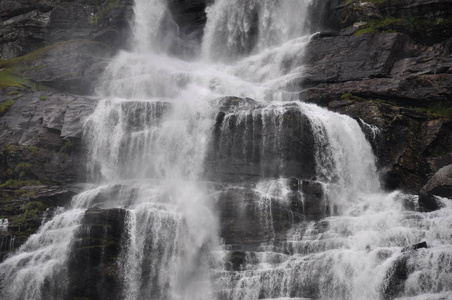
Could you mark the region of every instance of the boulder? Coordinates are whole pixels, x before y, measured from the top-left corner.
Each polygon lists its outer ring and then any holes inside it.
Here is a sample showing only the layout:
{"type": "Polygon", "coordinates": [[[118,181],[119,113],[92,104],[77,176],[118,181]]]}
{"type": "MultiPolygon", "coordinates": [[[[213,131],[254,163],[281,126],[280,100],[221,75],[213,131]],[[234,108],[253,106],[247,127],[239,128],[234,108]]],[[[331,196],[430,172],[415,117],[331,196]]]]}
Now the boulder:
{"type": "Polygon", "coordinates": [[[402,251],[403,252],[411,251],[423,248],[428,248],[427,243],[428,242],[424,241],[419,243],[403,248],[402,251]]]}
{"type": "Polygon", "coordinates": [[[452,198],[452,163],[438,170],[422,189],[424,192],[448,198],[452,198]]]}

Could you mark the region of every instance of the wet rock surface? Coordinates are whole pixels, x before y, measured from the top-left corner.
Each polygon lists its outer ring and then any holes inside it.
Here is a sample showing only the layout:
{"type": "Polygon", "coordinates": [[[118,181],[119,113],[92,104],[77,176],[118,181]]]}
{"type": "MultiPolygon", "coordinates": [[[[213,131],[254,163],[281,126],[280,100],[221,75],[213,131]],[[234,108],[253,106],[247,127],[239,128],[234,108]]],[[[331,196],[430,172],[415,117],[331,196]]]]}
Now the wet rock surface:
{"type": "Polygon", "coordinates": [[[51,219],[60,209],[70,204],[71,198],[76,194],[77,189],[64,188],[56,186],[30,185],[19,187],[12,187],[8,186],[4,187],[0,187],[0,219],[3,225],[0,231],[0,261],[2,261],[8,254],[17,249],[27,240],[30,235],[37,231],[42,224],[51,219]]]}
{"type": "Polygon", "coordinates": [[[452,165],[447,165],[436,172],[423,188],[422,190],[428,193],[448,198],[452,198],[452,165]]]}
{"type": "Polygon", "coordinates": [[[68,295],[75,297],[93,299],[122,299],[121,294],[121,281],[118,275],[119,273],[117,261],[121,250],[121,237],[123,233],[126,211],[122,209],[109,209],[105,210],[97,209],[88,209],[85,214],[81,222],[81,225],[76,234],[76,239],[72,248],[68,265],[69,283],[68,295]]]}
{"type": "MultiPolygon", "coordinates": [[[[329,13],[323,22],[329,26],[328,30],[313,37],[305,55],[306,73],[286,86],[287,91],[299,94],[302,99],[358,119],[376,154],[387,190],[400,189],[417,194],[422,189],[419,199],[419,211],[434,211],[442,208],[433,195],[451,197],[452,130],[449,112],[452,92],[452,68],[450,28],[445,23],[431,24],[422,31],[416,31],[417,26],[395,27],[397,32],[385,32],[389,28],[356,34],[375,20],[387,18],[447,18],[451,8],[451,1],[403,1],[376,4],[369,1],[358,7],[357,1],[325,1],[318,10],[326,9],[329,13]],[[439,115],[429,113],[432,106],[447,111],[439,115]]],[[[23,243],[60,206],[66,206],[76,191],[68,185],[84,179],[79,175],[84,161],[81,139],[83,124],[97,104],[97,99],[76,95],[92,93],[96,81],[112,55],[125,45],[133,1],[18,1],[0,0],[0,40],[0,58],[9,59],[26,54],[46,46],[51,46],[26,62],[29,68],[20,70],[20,75],[34,83],[53,88],[44,90],[12,86],[0,91],[0,104],[13,100],[13,104],[0,115],[0,173],[1,185],[0,216],[2,227],[0,234],[0,260],[23,243]]],[[[219,185],[217,203],[220,220],[220,236],[231,250],[225,267],[230,271],[239,271],[246,265],[255,263],[259,245],[272,242],[278,247],[292,225],[313,223],[320,234],[329,224],[321,219],[336,213],[330,207],[321,182],[315,180],[313,132],[309,121],[296,109],[289,109],[275,119],[255,101],[248,98],[227,97],[219,100],[206,166],[208,179],[219,185]],[[262,193],[255,184],[262,179],[274,180],[278,176],[284,177],[288,191],[284,196],[262,193]],[[241,183],[238,187],[228,187],[229,183],[241,183]]],[[[90,209],[85,213],[70,261],[70,294],[80,298],[97,299],[119,299],[120,289],[116,261],[120,252],[120,241],[126,212],[121,209],[90,209]]],[[[172,15],[170,26],[174,26],[174,54],[190,57],[199,44],[206,19],[205,8],[209,1],[184,1],[172,0],[167,13],[172,15]]],[[[384,289],[385,298],[392,299],[399,295],[409,274],[407,262],[410,250],[395,261],[384,289]]],[[[96,205],[115,200],[122,187],[116,186],[94,199],[96,205]]],[[[142,128],[131,115],[129,127],[136,131],[142,128]]],[[[319,292],[306,289],[304,296],[316,298],[319,292]]],[[[288,246],[281,252],[292,253],[288,246]]],[[[164,103],[162,113],[170,108],[164,103]]]]}
{"type": "Polygon", "coordinates": [[[267,109],[254,108],[256,104],[251,100],[244,99],[236,102],[244,104],[237,104],[233,106],[220,102],[220,109],[227,108],[229,113],[222,112],[218,113],[207,160],[207,172],[218,178],[225,180],[237,180],[276,176],[309,178],[315,175],[314,156],[314,139],[312,125],[309,119],[295,106],[288,108],[282,114],[277,114],[267,109]]]}
{"type": "Polygon", "coordinates": [[[373,143],[379,166],[383,169],[388,168],[384,181],[389,189],[399,188],[416,193],[426,184],[429,178],[442,167],[451,163],[451,151],[452,147],[451,140],[451,122],[437,119],[430,120],[426,114],[410,109],[378,102],[367,102],[340,100],[331,102],[329,106],[332,110],[349,115],[355,118],[360,118],[369,124],[377,126],[379,132],[375,133],[375,138],[370,138],[371,143],[373,143]]]}

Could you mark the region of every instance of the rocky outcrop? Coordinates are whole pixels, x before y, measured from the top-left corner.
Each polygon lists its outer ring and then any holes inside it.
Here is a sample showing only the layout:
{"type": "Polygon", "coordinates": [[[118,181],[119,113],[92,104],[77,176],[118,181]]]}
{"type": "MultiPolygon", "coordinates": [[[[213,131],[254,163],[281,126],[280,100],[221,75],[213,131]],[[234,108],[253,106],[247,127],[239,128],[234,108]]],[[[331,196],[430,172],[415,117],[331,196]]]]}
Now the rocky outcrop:
{"type": "Polygon", "coordinates": [[[0,5],[2,9],[0,16],[0,59],[9,59],[26,54],[35,50],[56,42],[74,39],[82,39],[101,42],[113,47],[123,46],[129,27],[128,23],[132,14],[133,1],[127,0],[89,1],[82,0],[70,1],[40,1],[36,0],[30,1],[19,1],[1,0],[0,5]]]}
{"type": "Polygon", "coordinates": [[[21,77],[36,83],[59,90],[66,91],[76,94],[91,94],[97,84],[99,75],[104,71],[113,52],[113,50],[105,44],[86,40],[72,40],[70,41],[57,43],[50,47],[40,55],[31,61],[27,68],[21,72],[21,77]]]}
{"type": "Polygon", "coordinates": [[[221,223],[220,235],[226,244],[235,248],[243,250],[250,249],[264,243],[277,239],[279,234],[283,234],[294,222],[294,218],[299,220],[302,216],[298,215],[294,216],[289,205],[277,197],[266,196],[262,194],[250,187],[228,188],[219,195],[217,207],[220,215],[220,225],[221,223]]]}
{"type": "Polygon", "coordinates": [[[452,198],[452,164],[444,167],[437,171],[422,189],[425,192],[443,197],[452,198]]]}
{"type": "Polygon", "coordinates": [[[206,9],[207,5],[213,3],[213,0],[170,0],[168,3],[168,14],[167,18],[172,20],[173,24],[169,23],[165,25],[169,27],[177,23],[177,27],[172,31],[174,35],[174,41],[170,51],[177,55],[184,56],[193,56],[200,47],[204,31],[204,26],[207,20],[206,9]]]}
{"type": "Polygon", "coordinates": [[[376,22],[388,23],[388,18],[397,19],[409,18],[415,23],[414,18],[435,17],[440,24],[452,1],[328,1],[324,4],[329,20],[325,21],[331,31],[313,36],[304,56],[305,72],[303,76],[293,80],[285,87],[287,91],[299,94],[300,98],[327,107],[332,110],[349,115],[379,128],[379,142],[373,142],[380,168],[386,173],[384,181],[388,188],[400,188],[412,192],[419,192],[433,174],[443,167],[452,163],[451,127],[450,118],[452,111],[451,97],[452,93],[452,67],[450,34],[443,33],[433,39],[420,31],[417,36],[406,30],[408,26],[389,28],[378,27],[376,22]]]}
{"type": "Polygon", "coordinates": [[[388,100],[406,106],[421,106],[434,105],[439,103],[446,106],[452,92],[451,79],[452,61],[450,57],[450,45],[451,40],[429,47],[416,44],[408,37],[399,33],[382,33],[378,34],[365,34],[358,36],[331,36],[314,38],[309,45],[305,56],[306,66],[306,73],[303,78],[294,81],[287,88],[291,90],[300,90],[300,86],[305,87],[301,95],[307,101],[323,104],[344,94],[351,93],[362,97],[388,100]]]}
{"type": "Polygon", "coordinates": [[[356,0],[350,1],[340,0],[338,1],[326,1],[325,6],[325,12],[323,19],[324,26],[332,30],[347,29],[361,30],[361,32],[389,32],[393,31],[402,32],[408,35],[419,42],[430,45],[444,40],[451,36],[451,30],[449,12],[452,8],[452,3],[450,0],[430,1],[414,0],[382,1],[360,1],[356,0]]]}
{"type": "Polygon", "coordinates": [[[402,249],[402,254],[393,262],[392,266],[387,273],[385,282],[381,287],[383,299],[392,299],[396,298],[402,294],[404,290],[406,280],[407,280],[410,274],[414,272],[414,268],[410,266],[409,261],[411,257],[416,256],[419,249],[428,248],[426,241],[416,244],[406,247],[402,249]]]}
{"type": "Polygon", "coordinates": [[[28,238],[32,234],[37,231],[42,224],[51,219],[60,208],[69,204],[73,195],[75,195],[77,189],[66,188],[51,186],[38,185],[30,181],[24,182],[27,186],[1,185],[0,188],[1,197],[0,204],[0,218],[2,226],[0,230],[0,262],[11,252],[19,248],[28,238]]]}
{"type": "Polygon", "coordinates": [[[126,211],[122,209],[110,209],[106,210],[96,209],[89,209],[85,213],[75,237],[75,241],[72,247],[68,265],[69,283],[68,295],[72,297],[90,299],[122,299],[121,294],[122,289],[117,262],[121,249],[121,237],[123,233],[125,221],[126,211]]]}
{"type": "Polygon", "coordinates": [[[216,178],[227,180],[233,180],[254,179],[262,177],[274,177],[281,176],[286,177],[309,178],[315,176],[314,153],[314,139],[312,125],[308,117],[302,114],[296,105],[285,108],[284,113],[279,114],[275,113],[270,109],[260,108],[250,99],[244,99],[231,97],[223,99],[219,102],[220,110],[227,109],[228,113],[224,112],[218,113],[207,160],[207,172],[216,178]]]}
{"type": "Polygon", "coordinates": [[[4,114],[1,119],[0,137],[1,151],[1,168],[0,177],[3,183],[10,179],[17,180],[24,178],[33,179],[45,183],[61,184],[74,182],[77,178],[78,172],[75,166],[80,164],[79,161],[81,153],[81,136],[83,123],[86,117],[90,115],[96,104],[97,100],[52,91],[30,92],[20,90],[4,91],[1,99],[13,98],[14,103],[4,114]],[[21,163],[23,167],[24,176],[14,171],[21,163]]]}
{"type": "MultiPolygon", "coordinates": [[[[22,82],[27,79],[28,86],[35,84],[77,94],[92,94],[98,77],[104,69],[109,58],[119,49],[127,46],[127,38],[129,30],[129,21],[132,14],[133,1],[129,0],[87,1],[82,0],[70,1],[17,1],[1,0],[0,5],[2,11],[0,15],[0,59],[4,60],[0,64],[0,75],[15,75],[15,81],[22,82]]],[[[8,86],[7,81],[0,86],[8,86]]]]}
{"type": "Polygon", "coordinates": [[[452,126],[451,122],[437,119],[430,120],[426,114],[413,110],[376,101],[365,101],[343,99],[330,102],[329,108],[336,111],[364,121],[377,127],[372,131],[375,136],[368,136],[378,159],[378,166],[386,173],[384,180],[386,187],[390,189],[399,188],[415,193],[421,189],[435,172],[443,166],[452,163],[452,145],[451,134],[452,126]]]}

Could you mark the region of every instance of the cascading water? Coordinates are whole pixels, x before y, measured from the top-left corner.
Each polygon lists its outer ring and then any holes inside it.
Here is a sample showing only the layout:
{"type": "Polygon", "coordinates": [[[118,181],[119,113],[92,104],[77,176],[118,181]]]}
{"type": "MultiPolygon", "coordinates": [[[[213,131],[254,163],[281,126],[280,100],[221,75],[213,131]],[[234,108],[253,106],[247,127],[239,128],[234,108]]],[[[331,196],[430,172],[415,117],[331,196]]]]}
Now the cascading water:
{"type": "Polygon", "coordinates": [[[68,255],[85,210],[91,207],[126,209],[122,248],[117,264],[122,283],[120,299],[247,299],[447,299],[452,296],[452,208],[447,206],[437,212],[423,213],[404,209],[403,201],[415,198],[396,192],[388,194],[381,191],[371,148],[357,121],[300,101],[285,89],[295,79],[303,76],[302,56],[309,41],[309,19],[307,15],[311,0],[218,0],[208,8],[202,51],[196,61],[187,61],[167,55],[171,34],[166,35],[163,16],[169,16],[165,0],[136,0],[132,50],[120,52],[107,68],[98,86],[98,94],[102,99],[85,125],[83,138],[87,148],[87,170],[89,180],[97,186],[74,197],[71,209],[61,213],[45,224],[19,250],[0,265],[2,295],[9,299],[61,299],[66,297],[66,278],[68,255]],[[402,251],[403,247],[428,240],[428,248],[402,251]],[[225,96],[252,97],[256,101],[225,96]]]}

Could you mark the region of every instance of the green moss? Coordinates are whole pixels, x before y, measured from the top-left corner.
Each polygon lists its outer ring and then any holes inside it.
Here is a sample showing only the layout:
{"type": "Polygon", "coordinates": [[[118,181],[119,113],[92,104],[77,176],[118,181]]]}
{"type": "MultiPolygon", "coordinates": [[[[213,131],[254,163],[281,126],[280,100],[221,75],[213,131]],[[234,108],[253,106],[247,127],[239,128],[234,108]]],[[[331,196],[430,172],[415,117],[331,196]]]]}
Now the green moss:
{"type": "Polygon", "coordinates": [[[0,185],[0,187],[5,188],[18,188],[26,186],[34,186],[41,185],[43,184],[39,181],[35,180],[21,180],[9,179],[4,183],[0,185]]]}
{"type": "MultiPolygon", "coordinates": [[[[20,225],[25,224],[28,219],[35,219],[39,217],[39,213],[46,210],[48,206],[38,201],[31,201],[33,202],[28,202],[23,208],[24,212],[20,215],[13,219],[13,220],[12,224],[16,225],[20,225]]],[[[28,232],[33,232],[36,230],[35,226],[34,226],[26,228],[28,232]]]]}
{"type": "Polygon", "coordinates": [[[430,34],[429,31],[434,31],[436,27],[452,26],[452,18],[445,18],[427,19],[411,17],[396,18],[388,16],[382,19],[372,19],[366,20],[367,23],[366,28],[361,29],[355,32],[356,36],[367,33],[403,32],[411,34],[422,35],[426,35],[430,34]]]}
{"type": "Polygon", "coordinates": [[[437,119],[448,120],[452,120],[452,106],[451,104],[443,103],[439,103],[431,106],[421,107],[419,107],[413,106],[409,108],[412,109],[418,112],[425,113],[428,117],[437,119]]]}
{"type": "Polygon", "coordinates": [[[29,173],[29,172],[32,166],[31,164],[25,162],[21,162],[15,167],[14,172],[16,174],[21,178],[25,177],[30,174],[29,173]]]}
{"type": "Polygon", "coordinates": [[[11,106],[15,103],[15,100],[14,100],[10,99],[12,100],[7,100],[7,101],[0,104],[0,116],[7,112],[11,106]]]}
{"type": "Polygon", "coordinates": [[[36,146],[28,146],[28,150],[31,155],[33,155],[33,156],[38,154],[41,150],[42,149],[36,146]]]}
{"type": "Polygon", "coordinates": [[[357,36],[367,33],[375,33],[377,32],[386,33],[397,32],[395,24],[399,24],[399,23],[403,22],[404,19],[400,18],[399,19],[391,17],[386,17],[386,18],[379,20],[368,20],[367,23],[366,28],[364,28],[357,30],[354,34],[357,36]]]}
{"type": "Polygon", "coordinates": [[[39,201],[32,201],[34,202],[29,202],[25,205],[24,209],[27,210],[33,210],[44,211],[48,206],[39,201]]]}
{"type": "Polygon", "coordinates": [[[344,100],[354,101],[359,102],[372,102],[383,103],[393,105],[395,105],[395,103],[391,101],[375,98],[369,98],[371,99],[361,97],[352,93],[346,93],[342,95],[341,94],[341,99],[344,100]]]}
{"type": "Polygon", "coordinates": [[[10,91],[9,93],[8,91],[8,96],[13,96],[21,93],[18,91],[10,91]]]}
{"type": "Polygon", "coordinates": [[[42,101],[45,101],[47,98],[47,96],[43,95],[38,98],[42,101]]]}
{"type": "Polygon", "coordinates": [[[1,68],[0,66],[0,89],[5,89],[9,87],[23,88],[28,87],[33,85],[30,81],[20,78],[17,72],[17,70],[8,68],[1,68]]]}
{"type": "MultiPolygon", "coordinates": [[[[70,40],[56,43],[36,50],[23,56],[14,58],[9,60],[0,60],[0,89],[4,89],[8,87],[13,87],[24,88],[26,87],[34,89],[41,89],[45,87],[38,86],[31,81],[22,78],[23,74],[31,70],[39,69],[46,66],[36,64],[37,60],[45,56],[48,52],[56,47],[66,44],[81,40],[70,40]]],[[[94,42],[88,41],[95,44],[100,42],[94,42]]]]}

